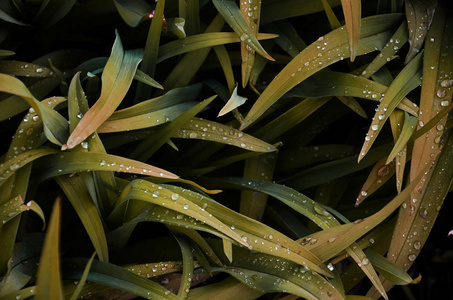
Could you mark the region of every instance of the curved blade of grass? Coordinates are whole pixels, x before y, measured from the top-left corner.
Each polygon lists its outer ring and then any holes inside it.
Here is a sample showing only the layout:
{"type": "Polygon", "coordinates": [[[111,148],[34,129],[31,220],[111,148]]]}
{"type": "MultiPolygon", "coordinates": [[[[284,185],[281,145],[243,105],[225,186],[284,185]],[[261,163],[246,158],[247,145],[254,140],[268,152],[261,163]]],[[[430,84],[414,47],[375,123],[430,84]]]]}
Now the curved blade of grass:
{"type": "Polygon", "coordinates": [[[213,215],[209,213],[203,208],[178,193],[174,193],[170,190],[164,188],[155,184],[141,180],[133,180],[122,192],[116,203],[116,207],[110,218],[115,218],[114,215],[119,213],[122,208],[122,205],[127,203],[131,199],[135,199],[148,202],[153,203],[192,217],[201,221],[230,237],[240,244],[247,247],[249,246],[240,236],[213,215]]]}
{"type": "Polygon", "coordinates": [[[402,100],[405,95],[420,85],[421,81],[422,53],[420,53],[417,57],[412,60],[398,75],[389,87],[378,107],[370,127],[359,155],[358,162],[359,162],[364,158],[379,134],[385,122],[401,100],[402,100]]]}
{"type": "Polygon", "coordinates": [[[398,285],[406,285],[414,282],[414,280],[400,267],[391,262],[381,255],[375,251],[371,249],[367,249],[365,252],[370,261],[375,267],[382,276],[388,280],[398,285]]]}
{"type": "Polygon", "coordinates": [[[147,278],[156,277],[161,275],[168,274],[180,271],[184,268],[180,261],[166,261],[168,262],[149,263],[129,266],[125,268],[129,271],[147,278]]]}
{"type": "Polygon", "coordinates": [[[8,50],[6,50],[0,49],[0,57],[3,57],[15,55],[15,52],[8,50]]]}
{"type": "MultiPolygon", "coordinates": [[[[403,182],[404,172],[408,155],[407,154],[407,145],[401,148],[401,150],[395,158],[396,185],[398,193],[401,192],[403,182]]],[[[405,113],[399,110],[395,110],[390,116],[390,122],[392,130],[393,137],[396,142],[399,138],[402,131],[401,124],[404,123],[405,113]]]]}
{"type": "Polygon", "coordinates": [[[19,79],[5,74],[0,74],[0,91],[20,96],[22,98],[35,110],[38,115],[44,122],[44,131],[48,140],[60,146],[67,136],[67,120],[58,113],[41,102],[35,99],[34,97],[28,89],[19,79]]]}
{"type": "Polygon", "coordinates": [[[103,133],[120,132],[140,129],[152,127],[167,123],[177,118],[196,104],[187,102],[185,103],[177,104],[167,108],[143,114],[133,114],[134,110],[130,107],[127,112],[124,110],[125,113],[113,113],[110,118],[105,121],[97,130],[98,133],[103,133]],[[127,115],[131,117],[122,117],[127,115]]]}
{"type": "Polygon", "coordinates": [[[400,152],[407,146],[407,143],[415,130],[418,122],[418,118],[409,115],[409,114],[405,113],[404,122],[400,135],[386,162],[386,164],[390,163],[398,154],[400,152]]]}
{"type": "Polygon", "coordinates": [[[62,150],[73,148],[84,140],[91,134],[111,115],[121,102],[126,94],[135,75],[138,63],[141,61],[141,51],[136,50],[124,52],[121,41],[118,35],[113,46],[111,55],[104,69],[102,77],[102,89],[100,98],[97,101],[83,117],[68,139],[62,150]]]}
{"type": "Polygon", "coordinates": [[[50,219],[41,257],[38,268],[35,299],[39,300],[50,299],[63,299],[61,276],[60,269],[60,255],[59,251],[61,210],[61,199],[57,198],[54,205],[50,219]]]}
{"type": "MultiPolygon", "coordinates": [[[[164,87],[169,90],[175,88],[185,86],[190,83],[191,80],[196,74],[206,58],[210,51],[209,47],[190,52],[183,57],[180,61],[173,69],[163,83],[164,87]]],[[[225,22],[222,16],[219,13],[213,20],[207,28],[204,33],[220,31],[222,28],[225,22]]]]}
{"type": "Polygon", "coordinates": [[[223,71],[225,76],[229,92],[232,93],[235,87],[235,81],[233,71],[232,64],[229,53],[228,52],[224,45],[220,45],[218,46],[214,46],[213,48],[221,65],[223,71]]]}
{"type": "MultiPolygon", "coordinates": [[[[320,72],[320,75],[315,78],[310,78],[295,88],[284,97],[306,97],[310,98],[314,97],[341,96],[347,96],[356,97],[378,102],[382,100],[383,96],[387,93],[388,87],[379,83],[362,77],[358,77],[352,74],[328,71],[330,72],[320,72]]],[[[407,98],[403,98],[396,107],[418,117],[418,107],[407,98]]]]}
{"type": "MultiPolygon", "coordinates": [[[[155,71],[157,62],[157,58],[159,53],[159,47],[162,30],[164,14],[165,0],[160,1],[162,2],[157,2],[154,12],[153,19],[150,26],[147,37],[143,57],[143,61],[139,69],[151,77],[155,77],[155,71]]],[[[150,86],[143,84],[138,83],[137,87],[135,101],[137,103],[142,100],[147,99],[151,95],[152,89],[150,86]]]]}
{"type": "Polygon", "coordinates": [[[181,284],[179,288],[177,296],[181,299],[186,299],[191,286],[193,270],[194,270],[194,263],[193,259],[192,248],[190,245],[189,240],[184,236],[178,232],[172,231],[173,235],[177,241],[181,249],[182,258],[183,262],[183,270],[181,278],[181,284]]]}
{"type": "Polygon", "coordinates": [[[18,25],[24,26],[28,26],[28,24],[24,23],[23,22],[16,19],[7,14],[5,11],[1,10],[0,11],[0,19],[6,22],[18,25]]]}
{"type": "MultiPolygon", "coordinates": [[[[178,300],[178,297],[157,283],[135,274],[123,268],[110,263],[93,260],[90,271],[87,277],[87,281],[101,284],[117,288],[134,294],[148,299],[171,300],[178,300]]],[[[67,259],[62,262],[63,270],[63,279],[79,280],[86,265],[87,265],[88,259],[67,259]]]]}
{"type": "Polygon", "coordinates": [[[252,29],[242,15],[241,10],[234,1],[228,0],[213,0],[213,3],[219,12],[224,18],[225,20],[238,35],[243,43],[244,42],[252,49],[262,56],[270,60],[274,60],[264,49],[260,44],[257,39],[255,34],[252,29]]]}
{"type": "MultiPolygon", "coordinates": [[[[95,171],[112,171],[146,175],[150,176],[174,179],[180,178],[178,176],[162,169],[137,161],[118,156],[103,153],[87,152],[68,152],[63,154],[53,151],[47,151],[49,155],[40,159],[34,166],[35,166],[40,175],[40,180],[44,180],[55,176],[74,173],[74,172],[95,171]]],[[[41,151],[46,149],[40,149],[41,151]]]]}
{"type": "Polygon", "coordinates": [[[81,278],[77,285],[77,286],[76,290],[72,293],[71,298],[68,300],[77,300],[79,297],[85,284],[93,261],[96,254],[96,251],[91,257],[89,261],[88,261],[81,278]]]}
{"type": "Polygon", "coordinates": [[[26,77],[51,77],[53,74],[52,70],[43,66],[31,63],[19,61],[6,60],[2,60],[0,63],[0,73],[1,73],[13,76],[26,77]]]}
{"type": "Polygon", "coordinates": [[[237,92],[237,85],[234,89],[230,98],[223,108],[220,111],[217,117],[223,116],[224,115],[242,105],[247,101],[247,97],[243,97],[238,95],[237,92]]]}
{"type": "Polygon", "coordinates": [[[35,149],[29,151],[18,154],[15,158],[7,160],[6,162],[0,165],[0,186],[4,184],[8,178],[9,178],[18,170],[25,165],[41,157],[49,155],[58,153],[58,151],[53,149],[35,149]]]}
{"type": "Polygon", "coordinates": [[[126,1],[122,0],[114,0],[114,3],[118,12],[123,20],[131,27],[137,27],[143,20],[147,19],[152,10],[152,8],[150,4],[144,1],[136,0],[131,1],[129,0],[126,1]]]}
{"type": "Polygon", "coordinates": [[[66,16],[75,4],[77,0],[68,0],[70,1],[62,0],[52,0],[48,1],[44,1],[43,4],[48,4],[41,6],[40,11],[35,21],[40,23],[44,23],[47,28],[61,20],[65,16],[66,16]]]}
{"type": "MultiPolygon", "coordinates": [[[[294,284],[298,287],[306,290],[308,294],[322,296],[334,299],[343,299],[338,291],[333,287],[331,283],[317,273],[303,266],[301,266],[284,258],[276,259],[273,255],[258,253],[248,253],[246,249],[235,247],[234,250],[234,258],[232,263],[228,263],[223,256],[221,257],[227,268],[240,268],[265,274],[277,277],[284,281],[290,282],[294,284]],[[323,294],[318,294],[321,290],[323,294]]],[[[211,243],[214,250],[220,251],[220,243],[211,243]]],[[[252,284],[260,278],[258,277],[251,276],[247,278],[252,284]]]]}
{"type": "MultiPolygon", "coordinates": [[[[313,74],[326,67],[349,56],[349,52],[347,48],[347,37],[343,26],[320,38],[305,49],[288,64],[275,78],[268,86],[258,99],[249,112],[241,126],[241,129],[246,128],[262,115],[267,109],[289,90],[313,74]]],[[[361,37],[361,41],[357,50],[357,55],[365,54],[373,51],[377,48],[382,48],[384,43],[387,39],[388,34],[387,30],[391,29],[399,19],[401,15],[383,15],[364,18],[362,24],[361,37]]]]}
{"type": "Polygon", "coordinates": [[[342,5],[343,11],[345,18],[346,27],[348,38],[349,43],[350,57],[351,61],[354,61],[356,56],[360,37],[361,21],[361,0],[342,0],[342,5]]]}
{"type": "MultiPolygon", "coordinates": [[[[446,193],[451,184],[451,177],[449,165],[451,161],[451,134],[437,162],[431,178],[427,181],[427,185],[422,185],[407,198],[406,209],[400,209],[398,224],[394,232],[395,236],[409,235],[404,238],[392,239],[387,258],[404,269],[408,268],[412,265],[425,242],[440,208],[446,193]],[[404,243],[413,243],[418,242],[416,247],[410,247],[404,243]],[[414,230],[417,234],[413,234],[414,230]]],[[[436,12],[431,28],[428,33],[427,38],[429,42],[425,44],[424,62],[420,109],[422,113],[419,119],[419,128],[430,120],[445,107],[442,103],[449,105],[452,98],[451,89],[441,86],[445,79],[443,74],[450,74],[452,70],[452,46],[451,31],[446,29],[452,25],[452,18],[446,18],[446,10],[440,5],[436,12]]],[[[430,163],[432,158],[442,141],[443,127],[446,120],[442,120],[426,134],[414,142],[411,164],[411,178],[423,171],[423,166],[430,163]]],[[[387,289],[394,285],[389,282],[383,282],[387,289]]]]}
{"type": "Polygon", "coordinates": [[[45,221],[44,214],[42,210],[36,202],[32,201],[25,204],[20,195],[5,203],[2,206],[2,210],[0,214],[0,224],[4,224],[23,212],[31,210],[35,212],[41,218],[43,222],[45,228],[45,221]]]}
{"type": "Polygon", "coordinates": [[[436,7],[437,1],[426,1],[420,2],[409,0],[405,2],[405,6],[407,22],[407,26],[409,27],[409,42],[410,48],[406,57],[405,63],[407,63],[413,59],[418,53],[421,49],[426,36],[431,25],[436,7]]]}
{"type": "Polygon", "coordinates": [[[137,69],[135,74],[134,79],[140,82],[155,88],[164,89],[162,85],[161,85],[156,81],[148,75],[139,69],[137,69]]]}
{"type": "MultiPolygon", "coordinates": [[[[247,23],[251,30],[256,37],[258,34],[260,20],[261,6],[261,0],[252,0],[250,1],[246,1],[240,2],[240,10],[242,15],[244,19],[247,23]]],[[[243,41],[241,41],[241,55],[242,61],[241,65],[242,79],[242,86],[245,87],[250,77],[255,58],[255,52],[251,49],[249,45],[243,41]]]]}
{"type": "Polygon", "coordinates": [[[315,300],[319,298],[309,293],[309,292],[293,283],[282,279],[280,277],[252,270],[245,269],[236,267],[216,267],[212,269],[216,272],[225,272],[229,274],[246,285],[254,289],[264,293],[283,292],[288,293],[302,297],[305,299],[315,300]]]}
{"type": "Polygon", "coordinates": [[[68,177],[64,176],[57,176],[55,179],[62,189],[70,201],[85,228],[86,231],[101,261],[108,261],[108,250],[107,241],[102,222],[97,209],[93,203],[88,191],[81,177],[77,176],[68,177]]]}
{"type": "Polygon", "coordinates": [[[222,299],[236,299],[240,298],[247,299],[256,299],[263,295],[263,292],[257,291],[238,281],[232,277],[228,277],[228,278],[220,282],[214,283],[208,285],[195,288],[190,290],[187,300],[197,300],[222,299]]]}
{"type": "Polygon", "coordinates": [[[359,238],[364,235],[386,219],[389,216],[404,202],[413,190],[413,189],[417,187],[425,176],[425,172],[428,172],[430,165],[429,163],[424,169],[407,187],[382,209],[368,218],[360,219],[355,222],[329,228],[313,234],[308,237],[312,240],[315,239],[317,243],[313,243],[314,247],[311,247],[314,252],[326,259],[331,258],[350,245],[359,238]],[[334,242],[329,242],[333,237],[335,238],[334,242]]]}
{"type": "MultiPolygon", "coordinates": [[[[341,225],[331,214],[314,201],[302,194],[290,188],[273,183],[243,178],[229,178],[227,181],[268,194],[278,199],[295,210],[304,215],[320,227],[324,229],[341,225]]],[[[377,280],[378,276],[372,266],[368,264],[368,260],[362,250],[357,247],[347,248],[348,252],[354,259],[373,283],[380,291],[382,295],[386,298],[385,291],[381,283],[377,280]]],[[[308,243],[315,244],[316,240],[312,239],[306,242],[308,243]]],[[[335,242],[335,238],[329,240],[330,244],[335,242]]],[[[328,259],[323,256],[321,256],[323,260],[328,259]]]]}
{"type": "MultiPolygon", "coordinates": [[[[271,154],[257,156],[252,158],[248,158],[245,163],[243,177],[271,181],[273,177],[274,170],[276,165],[277,157],[276,153],[269,153],[271,154]]],[[[262,219],[266,206],[268,196],[262,193],[249,191],[241,191],[240,213],[259,221],[262,219]]]]}
{"type": "Polygon", "coordinates": [[[331,276],[330,271],[320,262],[318,258],[314,256],[309,252],[286,236],[275,230],[253,219],[246,217],[223,206],[211,199],[196,193],[173,186],[166,186],[166,188],[174,190],[178,193],[182,194],[191,201],[203,207],[225,224],[231,224],[230,227],[234,229],[241,237],[245,241],[256,251],[273,255],[278,255],[302,265],[305,265],[315,271],[327,276],[331,276]]]}
{"type": "MultiPolygon", "coordinates": [[[[236,33],[224,32],[208,32],[200,34],[187,37],[186,38],[173,41],[161,46],[159,49],[159,56],[157,60],[157,63],[161,62],[171,57],[204,48],[231,43],[235,43],[241,41],[236,33]]],[[[278,36],[274,34],[270,34],[262,33],[256,36],[258,40],[272,39],[278,36]]]]}
{"type": "Polygon", "coordinates": [[[130,156],[139,160],[146,161],[150,157],[163,145],[186,123],[203,109],[217,97],[213,96],[206,99],[184,112],[184,113],[174,120],[163,126],[155,133],[148,137],[137,146],[132,152],[130,156]]]}
{"type": "Polygon", "coordinates": [[[361,164],[358,164],[353,161],[357,159],[358,155],[356,155],[318,165],[291,176],[280,181],[280,182],[290,186],[298,190],[306,189],[306,188],[318,185],[325,182],[359,171],[373,164],[381,158],[391,151],[392,145],[388,144],[379,147],[370,151],[361,164]]]}
{"type": "Polygon", "coordinates": [[[404,21],[400,26],[395,32],[391,38],[379,54],[375,58],[365,69],[361,74],[363,76],[368,78],[377,72],[378,70],[392,59],[393,59],[397,51],[407,42],[408,38],[408,32],[407,25],[404,21]]]}
{"type": "Polygon", "coordinates": [[[321,0],[322,4],[327,17],[331,28],[334,29],[341,27],[341,25],[339,21],[328,2],[326,1],[328,0],[321,0]]]}
{"type": "Polygon", "coordinates": [[[178,129],[173,135],[173,137],[177,138],[196,139],[207,140],[230,145],[251,151],[262,152],[272,152],[277,150],[275,147],[256,138],[247,134],[245,134],[229,126],[207,120],[194,117],[178,129]]]}
{"type": "Polygon", "coordinates": [[[355,205],[357,207],[368,197],[378,189],[386,182],[395,174],[395,162],[391,161],[390,163],[387,163],[388,157],[383,157],[378,160],[368,176],[367,180],[365,182],[362,187],[356,200],[355,205]]]}

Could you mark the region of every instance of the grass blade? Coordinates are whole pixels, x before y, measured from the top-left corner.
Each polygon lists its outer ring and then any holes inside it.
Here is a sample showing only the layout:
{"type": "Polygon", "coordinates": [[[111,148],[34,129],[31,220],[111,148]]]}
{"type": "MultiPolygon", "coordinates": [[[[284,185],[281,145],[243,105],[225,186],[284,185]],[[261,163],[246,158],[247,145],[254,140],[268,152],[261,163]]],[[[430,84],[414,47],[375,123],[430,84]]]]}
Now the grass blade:
{"type": "Polygon", "coordinates": [[[350,53],[350,57],[351,61],[354,61],[357,54],[357,50],[359,42],[360,37],[361,21],[361,0],[341,0],[342,4],[343,12],[344,13],[347,32],[349,44],[350,53]]]}
{"type": "Polygon", "coordinates": [[[60,255],[59,251],[61,210],[61,199],[57,198],[54,205],[48,228],[39,265],[37,273],[37,279],[35,299],[39,300],[52,299],[63,299],[62,284],[60,270],[60,255]]]}

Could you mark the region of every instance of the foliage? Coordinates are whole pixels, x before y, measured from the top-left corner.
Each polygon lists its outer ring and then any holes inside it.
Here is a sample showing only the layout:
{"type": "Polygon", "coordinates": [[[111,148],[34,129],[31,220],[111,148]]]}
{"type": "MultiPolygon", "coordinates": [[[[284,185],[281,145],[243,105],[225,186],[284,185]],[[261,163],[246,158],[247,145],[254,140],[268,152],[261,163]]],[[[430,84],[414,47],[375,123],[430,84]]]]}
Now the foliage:
{"type": "Polygon", "coordinates": [[[86,296],[113,299],[141,297],[152,299],[255,299],[269,294],[276,299],[378,299],[394,286],[420,282],[407,274],[426,241],[453,180],[452,121],[448,119],[453,89],[453,58],[452,15],[445,1],[438,1],[266,0],[235,1],[229,0],[130,0],[33,0],[19,1],[7,0],[0,3],[0,131],[3,139],[0,166],[0,299],[75,299],[86,296]],[[366,291],[360,281],[367,277],[366,291]]]}

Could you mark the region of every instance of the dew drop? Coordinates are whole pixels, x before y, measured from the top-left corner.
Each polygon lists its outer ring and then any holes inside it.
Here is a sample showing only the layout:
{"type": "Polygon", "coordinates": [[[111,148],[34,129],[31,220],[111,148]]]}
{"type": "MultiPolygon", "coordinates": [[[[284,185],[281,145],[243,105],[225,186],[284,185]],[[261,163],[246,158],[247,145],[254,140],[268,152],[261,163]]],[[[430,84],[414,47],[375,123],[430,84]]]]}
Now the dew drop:
{"type": "Polygon", "coordinates": [[[361,196],[366,197],[368,195],[366,191],[361,191],[361,196]]]}
{"type": "Polygon", "coordinates": [[[453,86],[453,79],[448,79],[441,82],[441,87],[448,88],[452,86],[453,86]]]}
{"type": "Polygon", "coordinates": [[[334,267],[332,263],[329,263],[327,266],[327,268],[331,271],[335,270],[334,269],[334,267]]]}
{"type": "Polygon", "coordinates": [[[43,69],[42,68],[38,68],[34,71],[36,71],[36,73],[42,73],[43,71],[43,69]]]}
{"type": "Polygon", "coordinates": [[[409,260],[411,261],[415,261],[416,257],[416,255],[414,254],[410,254],[408,257],[409,260]]]}
{"type": "Polygon", "coordinates": [[[15,163],[11,165],[10,168],[11,171],[15,171],[20,168],[20,165],[16,163],[15,163]]]}
{"type": "Polygon", "coordinates": [[[189,136],[191,138],[196,138],[197,137],[197,133],[193,132],[191,132],[189,136]]]}
{"type": "Polygon", "coordinates": [[[445,89],[439,89],[438,91],[437,89],[436,95],[440,98],[441,98],[445,97],[447,93],[445,89]]]}
{"type": "Polygon", "coordinates": [[[377,124],[373,124],[371,127],[371,128],[373,131],[377,131],[379,128],[379,126],[377,124]]]}
{"type": "Polygon", "coordinates": [[[101,166],[105,166],[106,163],[105,160],[102,160],[100,163],[101,166]]]}
{"type": "Polygon", "coordinates": [[[364,258],[362,261],[362,265],[368,265],[369,261],[367,258],[364,258]]]}
{"type": "Polygon", "coordinates": [[[443,101],[439,104],[443,107],[449,106],[449,104],[450,104],[448,100],[445,100],[443,101]]]}
{"type": "Polygon", "coordinates": [[[171,196],[171,199],[175,201],[178,200],[179,196],[179,194],[175,193],[174,192],[171,196]]]}
{"type": "Polygon", "coordinates": [[[416,250],[420,250],[421,248],[421,242],[419,241],[414,242],[414,245],[413,245],[416,250]]]}
{"type": "Polygon", "coordinates": [[[385,115],[384,114],[380,114],[378,117],[379,120],[383,120],[385,117],[385,115]]]}

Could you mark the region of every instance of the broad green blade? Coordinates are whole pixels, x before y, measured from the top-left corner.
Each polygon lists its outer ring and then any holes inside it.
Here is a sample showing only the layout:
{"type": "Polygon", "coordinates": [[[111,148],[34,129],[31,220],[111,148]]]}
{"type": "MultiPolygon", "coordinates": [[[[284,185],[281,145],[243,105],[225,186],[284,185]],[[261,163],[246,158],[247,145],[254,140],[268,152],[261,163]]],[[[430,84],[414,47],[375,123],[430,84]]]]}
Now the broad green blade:
{"type": "Polygon", "coordinates": [[[53,73],[51,69],[35,64],[26,62],[18,61],[6,60],[2,60],[0,63],[0,73],[1,73],[17,77],[44,77],[42,78],[48,77],[52,77],[53,73]]]}
{"type": "Polygon", "coordinates": [[[48,1],[43,1],[42,3],[47,5],[42,5],[40,10],[34,21],[38,23],[45,24],[46,27],[53,25],[59,21],[67,15],[76,3],[76,0],[50,0],[48,1]]]}
{"type": "Polygon", "coordinates": [[[66,195],[74,208],[88,235],[101,261],[108,261],[108,249],[107,242],[101,218],[96,207],[93,203],[88,191],[81,177],[76,175],[71,177],[63,176],[57,176],[55,179],[66,195]]]}
{"type": "Polygon", "coordinates": [[[124,52],[121,41],[118,35],[113,46],[112,53],[104,69],[102,77],[102,87],[101,96],[85,115],[71,134],[66,143],[62,148],[63,150],[73,148],[79,144],[95,131],[115,110],[122,101],[128,90],[135,75],[137,66],[141,59],[141,51],[136,50],[124,52]]]}
{"type": "Polygon", "coordinates": [[[113,0],[117,10],[124,22],[131,27],[137,27],[140,23],[148,18],[150,13],[152,10],[152,6],[148,3],[144,1],[136,0],[113,0]]]}
{"type": "Polygon", "coordinates": [[[270,60],[274,60],[264,49],[260,44],[257,39],[255,34],[252,30],[248,23],[244,18],[242,14],[240,9],[234,1],[228,0],[213,0],[213,3],[221,15],[223,16],[225,20],[238,35],[241,41],[245,43],[252,49],[262,56],[270,60]]]}
{"type": "Polygon", "coordinates": [[[161,127],[158,131],[151,135],[150,135],[143,141],[131,152],[130,157],[136,158],[139,160],[146,161],[150,157],[163,145],[183,126],[217,97],[213,96],[206,99],[187,110],[177,118],[161,127]]]}
{"type": "Polygon", "coordinates": [[[195,139],[206,140],[235,146],[246,150],[260,152],[273,152],[277,150],[274,146],[253,137],[229,126],[203,119],[194,117],[178,129],[172,136],[176,138],[195,139]]]}
{"type": "Polygon", "coordinates": [[[383,256],[371,249],[367,249],[365,252],[370,261],[375,267],[382,276],[388,280],[398,285],[406,285],[414,282],[414,280],[400,267],[396,265],[388,260],[383,256]]]}
{"type": "MultiPolygon", "coordinates": [[[[208,32],[200,34],[187,37],[186,38],[173,41],[161,46],[159,49],[159,56],[157,60],[158,63],[163,61],[171,57],[193,51],[214,46],[227,44],[230,43],[236,43],[241,41],[237,34],[228,32],[208,32]]],[[[258,40],[271,39],[276,37],[278,35],[272,34],[268,34],[262,33],[256,36],[258,40]]]]}
{"type": "Polygon", "coordinates": [[[417,57],[412,60],[398,75],[389,87],[384,96],[377,109],[367,134],[358,159],[359,163],[364,158],[379,134],[384,124],[398,104],[404,97],[407,94],[414,89],[419,86],[421,81],[422,53],[420,53],[417,57]]]}
{"type": "Polygon", "coordinates": [[[41,176],[40,180],[48,179],[55,176],[74,173],[74,172],[95,171],[113,171],[152,176],[156,177],[176,179],[180,177],[162,169],[137,161],[118,156],[103,153],[87,152],[69,152],[62,154],[49,149],[39,149],[40,152],[47,150],[47,158],[43,158],[36,162],[35,166],[41,176]]]}
{"type": "Polygon", "coordinates": [[[263,293],[259,291],[253,289],[244,284],[237,280],[232,277],[228,277],[228,278],[220,282],[215,283],[191,289],[188,295],[188,300],[197,300],[222,299],[256,299],[263,295],[263,293]]]}
{"type": "Polygon", "coordinates": [[[196,34],[200,32],[200,5],[199,0],[186,0],[182,1],[180,0],[178,5],[179,11],[179,17],[186,19],[187,23],[185,27],[186,27],[186,31],[188,35],[196,34]]]}
{"type": "Polygon", "coordinates": [[[360,37],[361,21],[361,0],[342,0],[342,5],[343,11],[345,18],[346,28],[348,37],[350,53],[350,57],[351,61],[354,61],[357,54],[357,50],[359,42],[360,37]]]}
{"type": "Polygon", "coordinates": [[[7,160],[5,163],[1,164],[0,171],[0,186],[4,184],[8,178],[15,174],[15,172],[27,164],[39,158],[53,154],[58,154],[59,152],[58,150],[41,148],[42,149],[36,149],[28,151],[18,154],[15,158],[7,160]]]}
{"type": "MultiPolygon", "coordinates": [[[[153,19],[149,29],[143,56],[143,60],[140,69],[143,73],[151,77],[154,77],[156,68],[157,60],[160,51],[159,50],[160,40],[164,18],[164,14],[165,0],[162,0],[156,4],[155,10],[153,12],[153,19]]],[[[135,101],[137,103],[144,100],[150,98],[152,90],[151,86],[140,83],[137,86],[135,101]]]]}
{"type": "Polygon", "coordinates": [[[406,57],[405,63],[407,63],[413,59],[418,53],[421,49],[431,25],[433,19],[437,4],[437,0],[431,1],[420,1],[409,0],[405,2],[405,6],[407,22],[407,26],[409,27],[409,42],[410,48],[406,57]]]}
{"type": "MultiPolygon", "coordinates": [[[[360,77],[351,74],[336,72],[327,72],[321,71],[318,76],[308,79],[296,87],[285,96],[294,97],[294,96],[311,98],[315,97],[340,96],[347,96],[356,97],[377,102],[382,101],[383,97],[387,93],[388,87],[375,81],[360,77]]],[[[405,97],[398,104],[398,108],[407,112],[418,117],[418,106],[405,97]]]]}
{"type": "Polygon", "coordinates": [[[410,114],[405,113],[404,116],[404,123],[399,137],[395,144],[395,145],[386,162],[386,164],[390,163],[398,154],[398,153],[402,153],[403,149],[407,146],[407,143],[415,130],[418,122],[418,118],[408,115],[410,114]]]}
{"type": "Polygon", "coordinates": [[[35,99],[35,98],[24,84],[18,79],[8,75],[0,74],[0,91],[16,95],[24,99],[34,110],[37,114],[44,122],[44,131],[48,140],[55,144],[61,145],[64,140],[67,136],[67,126],[68,128],[67,120],[58,113],[45,104],[35,99]]]}
{"type": "MultiPolygon", "coordinates": [[[[261,0],[252,0],[250,1],[246,1],[240,2],[240,10],[243,17],[246,22],[255,36],[258,35],[260,19],[261,7],[261,0]]],[[[244,88],[249,80],[255,59],[255,53],[249,45],[245,42],[241,40],[241,55],[242,61],[241,65],[242,79],[242,85],[244,88]]]]}
{"type": "MultiPolygon", "coordinates": [[[[343,26],[322,37],[306,48],[285,67],[266,88],[249,112],[242,124],[241,129],[246,128],[259,118],[266,110],[282,96],[292,88],[304,80],[318,71],[332,64],[345,58],[349,57],[348,42],[347,35],[344,30],[343,26]]],[[[361,41],[357,50],[357,55],[365,54],[382,48],[388,39],[388,30],[392,28],[400,20],[400,15],[393,14],[369,17],[362,20],[361,41]]]]}
{"type": "Polygon", "coordinates": [[[60,269],[60,255],[59,251],[61,210],[61,199],[57,198],[55,202],[49,224],[37,273],[36,292],[34,297],[38,300],[53,299],[63,299],[61,276],[60,269]]]}
{"type": "MultiPolygon", "coordinates": [[[[148,299],[171,300],[178,300],[178,297],[160,285],[141,276],[135,274],[119,266],[96,260],[93,260],[90,270],[90,272],[87,277],[87,281],[102,284],[123,290],[148,299]]],[[[63,279],[79,280],[82,276],[83,271],[87,265],[88,259],[82,259],[67,259],[62,262],[63,270],[63,279]]]]}
{"type": "Polygon", "coordinates": [[[28,202],[29,203],[24,203],[20,195],[5,203],[2,206],[2,210],[0,213],[0,224],[4,224],[23,212],[31,210],[38,214],[42,220],[45,225],[45,221],[44,214],[42,210],[36,202],[32,201],[28,202]]]}
{"type": "Polygon", "coordinates": [[[71,296],[70,300],[76,300],[78,299],[83,288],[85,284],[93,261],[96,254],[96,251],[91,257],[87,264],[80,280],[77,285],[77,287],[76,289],[71,296]]]}
{"type": "Polygon", "coordinates": [[[181,277],[181,283],[178,292],[177,296],[181,299],[186,299],[190,289],[192,281],[192,277],[194,269],[193,253],[192,252],[193,250],[188,239],[180,233],[176,232],[172,232],[179,245],[181,249],[183,264],[183,271],[181,277]]]}

